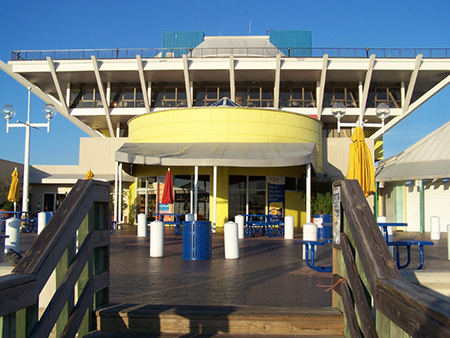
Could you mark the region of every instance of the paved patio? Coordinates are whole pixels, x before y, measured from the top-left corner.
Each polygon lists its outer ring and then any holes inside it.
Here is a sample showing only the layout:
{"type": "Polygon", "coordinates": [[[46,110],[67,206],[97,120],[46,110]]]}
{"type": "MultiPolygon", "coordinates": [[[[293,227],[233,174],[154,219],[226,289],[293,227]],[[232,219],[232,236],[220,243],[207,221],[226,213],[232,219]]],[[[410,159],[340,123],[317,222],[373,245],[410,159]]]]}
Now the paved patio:
{"type": "MultiPolygon", "coordinates": [[[[331,273],[320,273],[309,269],[301,258],[302,246],[296,242],[302,237],[300,232],[297,228],[294,241],[281,238],[256,237],[239,240],[240,258],[236,260],[224,260],[223,233],[212,234],[212,259],[205,261],[187,261],[182,259],[182,238],[166,232],[163,258],[149,258],[149,237],[136,237],[136,226],[125,226],[111,237],[111,290],[110,298],[111,302],[124,303],[187,305],[213,305],[293,307],[331,306],[331,291],[326,291],[331,285],[331,273]]],[[[439,270],[450,271],[447,249],[447,233],[441,233],[441,241],[435,241],[433,246],[425,246],[425,260],[424,271],[439,270]]],[[[395,240],[414,239],[429,240],[429,234],[395,232],[395,240]]],[[[331,249],[320,248],[317,265],[331,265],[331,249]]],[[[36,234],[22,233],[20,252],[25,252],[36,238],[36,234]]],[[[419,260],[418,249],[412,248],[412,266],[418,265],[419,260]]],[[[5,262],[4,255],[0,255],[0,263],[5,262]]],[[[1,253],[4,249],[3,240],[0,244],[1,253]]]]}

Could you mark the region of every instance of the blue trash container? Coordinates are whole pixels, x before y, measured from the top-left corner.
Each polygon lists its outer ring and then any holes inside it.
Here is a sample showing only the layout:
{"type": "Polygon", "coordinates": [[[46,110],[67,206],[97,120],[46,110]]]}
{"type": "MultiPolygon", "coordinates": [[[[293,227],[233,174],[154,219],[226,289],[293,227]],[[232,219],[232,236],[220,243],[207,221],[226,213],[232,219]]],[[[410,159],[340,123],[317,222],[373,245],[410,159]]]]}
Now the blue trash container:
{"type": "Polygon", "coordinates": [[[314,223],[318,224],[318,228],[317,237],[318,240],[329,239],[333,238],[332,237],[332,228],[331,215],[329,214],[323,214],[319,215],[315,215],[313,216],[314,220],[314,223]],[[317,223],[321,223],[322,226],[321,226],[317,223]],[[318,221],[315,220],[318,219],[318,221]]]}
{"type": "Polygon", "coordinates": [[[184,221],[182,225],[182,258],[185,260],[209,260],[211,257],[211,221],[184,221]]]}

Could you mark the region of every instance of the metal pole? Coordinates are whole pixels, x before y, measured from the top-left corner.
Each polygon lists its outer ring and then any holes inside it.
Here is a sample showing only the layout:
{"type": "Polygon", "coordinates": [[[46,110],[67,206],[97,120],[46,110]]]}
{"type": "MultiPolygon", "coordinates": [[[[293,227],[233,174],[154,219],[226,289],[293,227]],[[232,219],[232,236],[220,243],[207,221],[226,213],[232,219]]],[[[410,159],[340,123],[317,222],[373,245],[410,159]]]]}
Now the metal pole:
{"type": "Polygon", "coordinates": [[[212,230],[214,234],[216,231],[216,223],[217,203],[217,166],[214,166],[213,169],[213,209],[212,230]]]}
{"type": "Polygon", "coordinates": [[[419,184],[420,206],[419,205],[420,211],[420,233],[424,233],[425,227],[425,217],[424,198],[424,193],[423,180],[419,180],[419,184]]]}
{"type": "Polygon", "coordinates": [[[30,133],[31,129],[30,124],[30,107],[31,87],[28,87],[28,101],[27,120],[25,128],[26,131],[25,136],[25,142],[24,165],[23,186],[22,213],[27,213],[29,210],[28,199],[29,201],[29,173],[30,151],[30,133]]]}
{"type": "Polygon", "coordinates": [[[114,221],[118,222],[117,221],[118,205],[118,163],[116,160],[115,165],[115,172],[114,191],[114,221]]]}
{"type": "Polygon", "coordinates": [[[306,223],[309,223],[311,220],[311,165],[309,162],[306,166],[306,214],[306,223]]]}
{"type": "Polygon", "coordinates": [[[119,200],[118,207],[119,205],[118,215],[118,219],[121,223],[122,221],[122,172],[122,162],[120,162],[119,165],[119,200]]]}
{"type": "Polygon", "coordinates": [[[198,166],[195,166],[194,185],[194,218],[195,222],[197,220],[197,216],[198,192],[198,166]]]}

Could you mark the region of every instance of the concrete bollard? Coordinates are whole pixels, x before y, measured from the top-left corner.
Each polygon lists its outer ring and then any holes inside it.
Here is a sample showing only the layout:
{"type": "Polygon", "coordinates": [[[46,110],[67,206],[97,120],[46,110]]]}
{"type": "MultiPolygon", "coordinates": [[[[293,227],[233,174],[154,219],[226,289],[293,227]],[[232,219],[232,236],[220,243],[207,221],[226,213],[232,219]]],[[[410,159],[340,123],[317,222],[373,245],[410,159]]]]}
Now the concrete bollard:
{"type": "Polygon", "coordinates": [[[150,257],[163,257],[164,255],[164,223],[161,221],[154,221],[150,223],[150,257]]]}
{"type": "Polygon", "coordinates": [[[289,215],[287,216],[285,216],[284,225],[284,238],[287,239],[294,239],[294,217],[289,215]]]}
{"type": "Polygon", "coordinates": [[[448,260],[450,260],[450,224],[448,225],[447,226],[447,234],[448,250],[448,260]]]}
{"type": "Polygon", "coordinates": [[[10,237],[5,238],[5,242],[4,253],[7,253],[8,249],[12,249],[18,253],[20,252],[20,227],[21,223],[20,219],[16,218],[10,218],[6,220],[6,222],[5,235],[10,237]]]}
{"type": "Polygon", "coordinates": [[[225,259],[239,259],[239,248],[238,227],[238,223],[230,221],[224,224],[224,239],[225,255],[225,259]]]}
{"type": "MultiPolygon", "coordinates": [[[[388,241],[391,242],[393,241],[393,227],[389,226],[388,228],[387,226],[388,237],[388,241]]],[[[377,217],[377,223],[386,223],[386,217],[384,216],[381,216],[377,217]]],[[[394,250],[393,246],[390,246],[388,247],[390,251],[392,256],[394,255],[394,250]]],[[[384,239],[384,232],[382,227],[379,227],[383,237],[384,239]]]]}
{"type": "Polygon", "coordinates": [[[240,239],[244,239],[244,216],[242,215],[236,215],[235,218],[235,223],[237,223],[238,229],[238,238],[240,239]]]}
{"type": "Polygon", "coordinates": [[[430,222],[430,236],[431,240],[440,240],[440,218],[437,216],[432,216],[430,222]]]}
{"type": "MultiPolygon", "coordinates": [[[[316,241],[317,241],[317,225],[314,223],[307,223],[303,225],[303,240],[316,241]]],[[[303,247],[303,260],[306,260],[306,248],[304,244],[303,247]]],[[[317,253],[318,252],[314,251],[314,259],[318,258],[317,257],[317,253]]]]}
{"type": "Polygon", "coordinates": [[[38,222],[37,235],[39,235],[49,221],[52,216],[52,213],[50,212],[43,212],[45,211],[38,213],[38,222]]]}
{"type": "Polygon", "coordinates": [[[137,237],[146,237],[147,235],[147,218],[145,214],[143,213],[139,214],[138,215],[138,222],[137,237]]]}

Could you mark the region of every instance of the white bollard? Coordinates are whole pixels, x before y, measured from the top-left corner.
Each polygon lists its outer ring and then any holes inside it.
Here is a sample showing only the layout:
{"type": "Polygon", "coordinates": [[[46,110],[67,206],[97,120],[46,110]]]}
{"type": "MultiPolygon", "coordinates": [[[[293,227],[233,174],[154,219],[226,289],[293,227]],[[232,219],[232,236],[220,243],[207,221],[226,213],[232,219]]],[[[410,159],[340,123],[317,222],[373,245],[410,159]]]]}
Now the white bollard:
{"type": "Polygon", "coordinates": [[[285,216],[284,225],[284,238],[287,239],[294,239],[294,217],[289,215],[287,216],[285,216]]]}
{"type": "Polygon", "coordinates": [[[39,213],[38,214],[38,222],[37,235],[39,235],[46,225],[52,216],[52,213],[48,212],[41,212],[39,213]]]}
{"type": "Polygon", "coordinates": [[[12,249],[18,253],[20,252],[20,229],[21,223],[20,219],[16,218],[10,218],[6,220],[6,222],[5,235],[10,237],[5,238],[5,242],[4,253],[7,253],[8,249],[12,249]]]}
{"type": "Polygon", "coordinates": [[[244,216],[242,215],[236,215],[235,218],[235,223],[237,223],[238,229],[238,238],[240,239],[244,239],[244,216]]]}
{"type": "MultiPolygon", "coordinates": [[[[317,225],[314,223],[307,223],[303,225],[303,240],[316,241],[317,241],[317,225]]],[[[303,260],[307,259],[306,258],[306,254],[305,245],[303,245],[303,260]]],[[[318,258],[317,257],[317,253],[318,252],[314,251],[314,259],[318,258]]]]}
{"type": "Polygon", "coordinates": [[[432,216],[430,222],[430,236],[431,240],[440,240],[440,218],[437,216],[432,216]]]}
{"type": "Polygon", "coordinates": [[[448,260],[450,260],[450,224],[448,225],[447,226],[447,234],[448,250],[448,260]]]}
{"type": "Polygon", "coordinates": [[[238,227],[238,223],[230,221],[224,224],[224,239],[225,255],[225,259],[239,259],[239,248],[238,227]]]}
{"type": "Polygon", "coordinates": [[[161,221],[154,221],[150,223],[150,257],[163,257],[164,255],[164,223],[161,221]]]}
{"type": "Polygon", "coordinates": [[[147,235],[147,218],[145,214],[143,213],[139,214],[138,215],[138,222],[137,237],[146,237],[147,235]]]}
{"type": "Polygon", "coordinates": [[[185,221],[194,221],[194,215],[192,214],[186,214],[185,217],[185,221]]]}
{"type": "MultiPolygon", "coordinates": [[[[387,232],[388,240],[389,242],[393,242],[393,228],[394,227],[391,226],[387,227],[387,232]]],[[[377,217],[377,223],[386,223],[386,217],[384,216],[381,216],[377,217]]],[[[392,256],[394,255],[394,250],[393,246],[390,246],[388,247],[390,251],[392,256]]],[[[383,239],[385,235],[382,227],[379,227],[383,237],[383,239]]]]}

